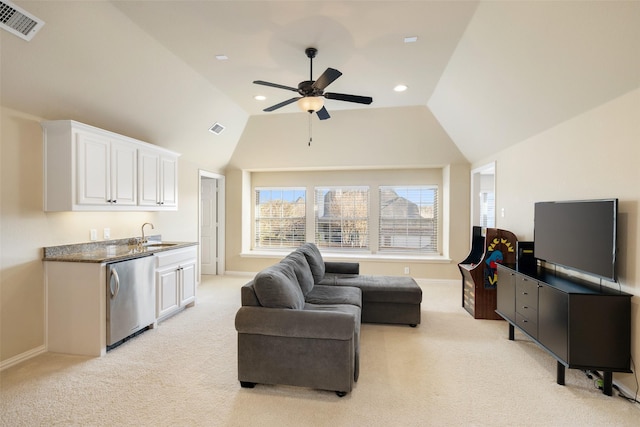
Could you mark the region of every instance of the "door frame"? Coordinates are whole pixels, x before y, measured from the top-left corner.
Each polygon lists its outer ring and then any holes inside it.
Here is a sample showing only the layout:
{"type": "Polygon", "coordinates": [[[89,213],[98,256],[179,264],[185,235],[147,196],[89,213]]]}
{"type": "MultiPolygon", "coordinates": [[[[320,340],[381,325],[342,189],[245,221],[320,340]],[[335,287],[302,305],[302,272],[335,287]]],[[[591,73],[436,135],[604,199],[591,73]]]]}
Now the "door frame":
{"type": "Polygon", "coordinates": [[[470,193],[471,197],[471,228],[475,225],[480,226],[479,220],[480,214],[480,208],[478,195],[483,183],[483,176],[492,176],[493,181],[491,185],[494,194],[493,207],[493,223],[495,228],[497,226],[496,203],[496,162],[494,161],[476,168],[471,171],[471,189],[470,193]]]}
{"type": "Polygon", "coordinates": [[[217,229],[217,246],[216,250],[217,258],[217,275],[224,275],[225,273],[225,194],[225,176],[220,174],[209,172],[205,170],[199,169],[198,184],[198,273],[198,278],[201,279],[201,239],[202,193],[202,179],[204,178],[217,180],[218,198],[216,205],[218,222],[217,229]]]}

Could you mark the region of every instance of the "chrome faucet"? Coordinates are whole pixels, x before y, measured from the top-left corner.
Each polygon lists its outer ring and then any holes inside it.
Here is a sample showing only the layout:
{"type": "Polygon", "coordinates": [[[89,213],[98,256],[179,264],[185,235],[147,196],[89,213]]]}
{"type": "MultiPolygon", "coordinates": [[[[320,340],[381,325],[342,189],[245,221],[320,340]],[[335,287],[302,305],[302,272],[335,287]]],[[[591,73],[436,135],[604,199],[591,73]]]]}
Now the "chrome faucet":
{"type": "Polygon", "coordinates": [[[142,233],[141,233],[142,235],[140,243],[143,244],[147,243],[148,240],[145,237],[144,229],[145,225],[150,225],[152,229],[154,229],[154,225],[152,223],[146,222],[142,225],[141,229],[142,233]]]}

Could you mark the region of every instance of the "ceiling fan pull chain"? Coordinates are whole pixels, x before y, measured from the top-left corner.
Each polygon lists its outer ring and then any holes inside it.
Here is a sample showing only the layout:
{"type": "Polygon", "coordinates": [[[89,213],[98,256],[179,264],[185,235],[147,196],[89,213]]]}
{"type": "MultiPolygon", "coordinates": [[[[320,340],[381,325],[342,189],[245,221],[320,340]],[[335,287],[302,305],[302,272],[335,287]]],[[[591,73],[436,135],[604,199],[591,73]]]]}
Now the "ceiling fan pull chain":
{"type": "Polygon", "coordinates": [[[309,112],[309,137],[308,146],[310,146],[312,141],[312,112],[309,112]]]}

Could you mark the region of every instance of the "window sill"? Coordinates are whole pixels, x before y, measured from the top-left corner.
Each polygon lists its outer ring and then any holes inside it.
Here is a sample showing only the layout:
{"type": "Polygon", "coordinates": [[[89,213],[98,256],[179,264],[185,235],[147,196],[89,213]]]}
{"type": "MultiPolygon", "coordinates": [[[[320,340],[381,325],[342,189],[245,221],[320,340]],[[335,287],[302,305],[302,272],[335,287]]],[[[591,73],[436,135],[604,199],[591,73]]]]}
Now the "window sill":
{"type": "MultiPolygon", "coordinates": [[[[452,263],[451,259],[445,256],[439,255],[425,255],[394,253],[378,253],[374,254],[366,252],[355,252],[351,253],[341,252],[322,252],[323,259],[333,261],[364,261],[395,262],[441,263],[452,263]]],[[[269,250],[241,252],[240,256],[244,258],[266,258],[281,259],[293,251],[293,249],[281,251],[279,250],[267,251],[269,250]]]]}

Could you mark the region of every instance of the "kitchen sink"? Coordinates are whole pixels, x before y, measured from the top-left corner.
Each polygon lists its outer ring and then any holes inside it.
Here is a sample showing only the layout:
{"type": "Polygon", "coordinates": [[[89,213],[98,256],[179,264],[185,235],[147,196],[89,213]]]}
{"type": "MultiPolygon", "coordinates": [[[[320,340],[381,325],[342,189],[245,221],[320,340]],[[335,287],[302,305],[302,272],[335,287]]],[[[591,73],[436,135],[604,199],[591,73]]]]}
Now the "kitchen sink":
{"type": "Polygon", "coordinates": [[[150,242],[145,244],[142,246],[146,249],[158,249],[165,248],[177,245],[177,243],[170,243],[150,242]]]}

